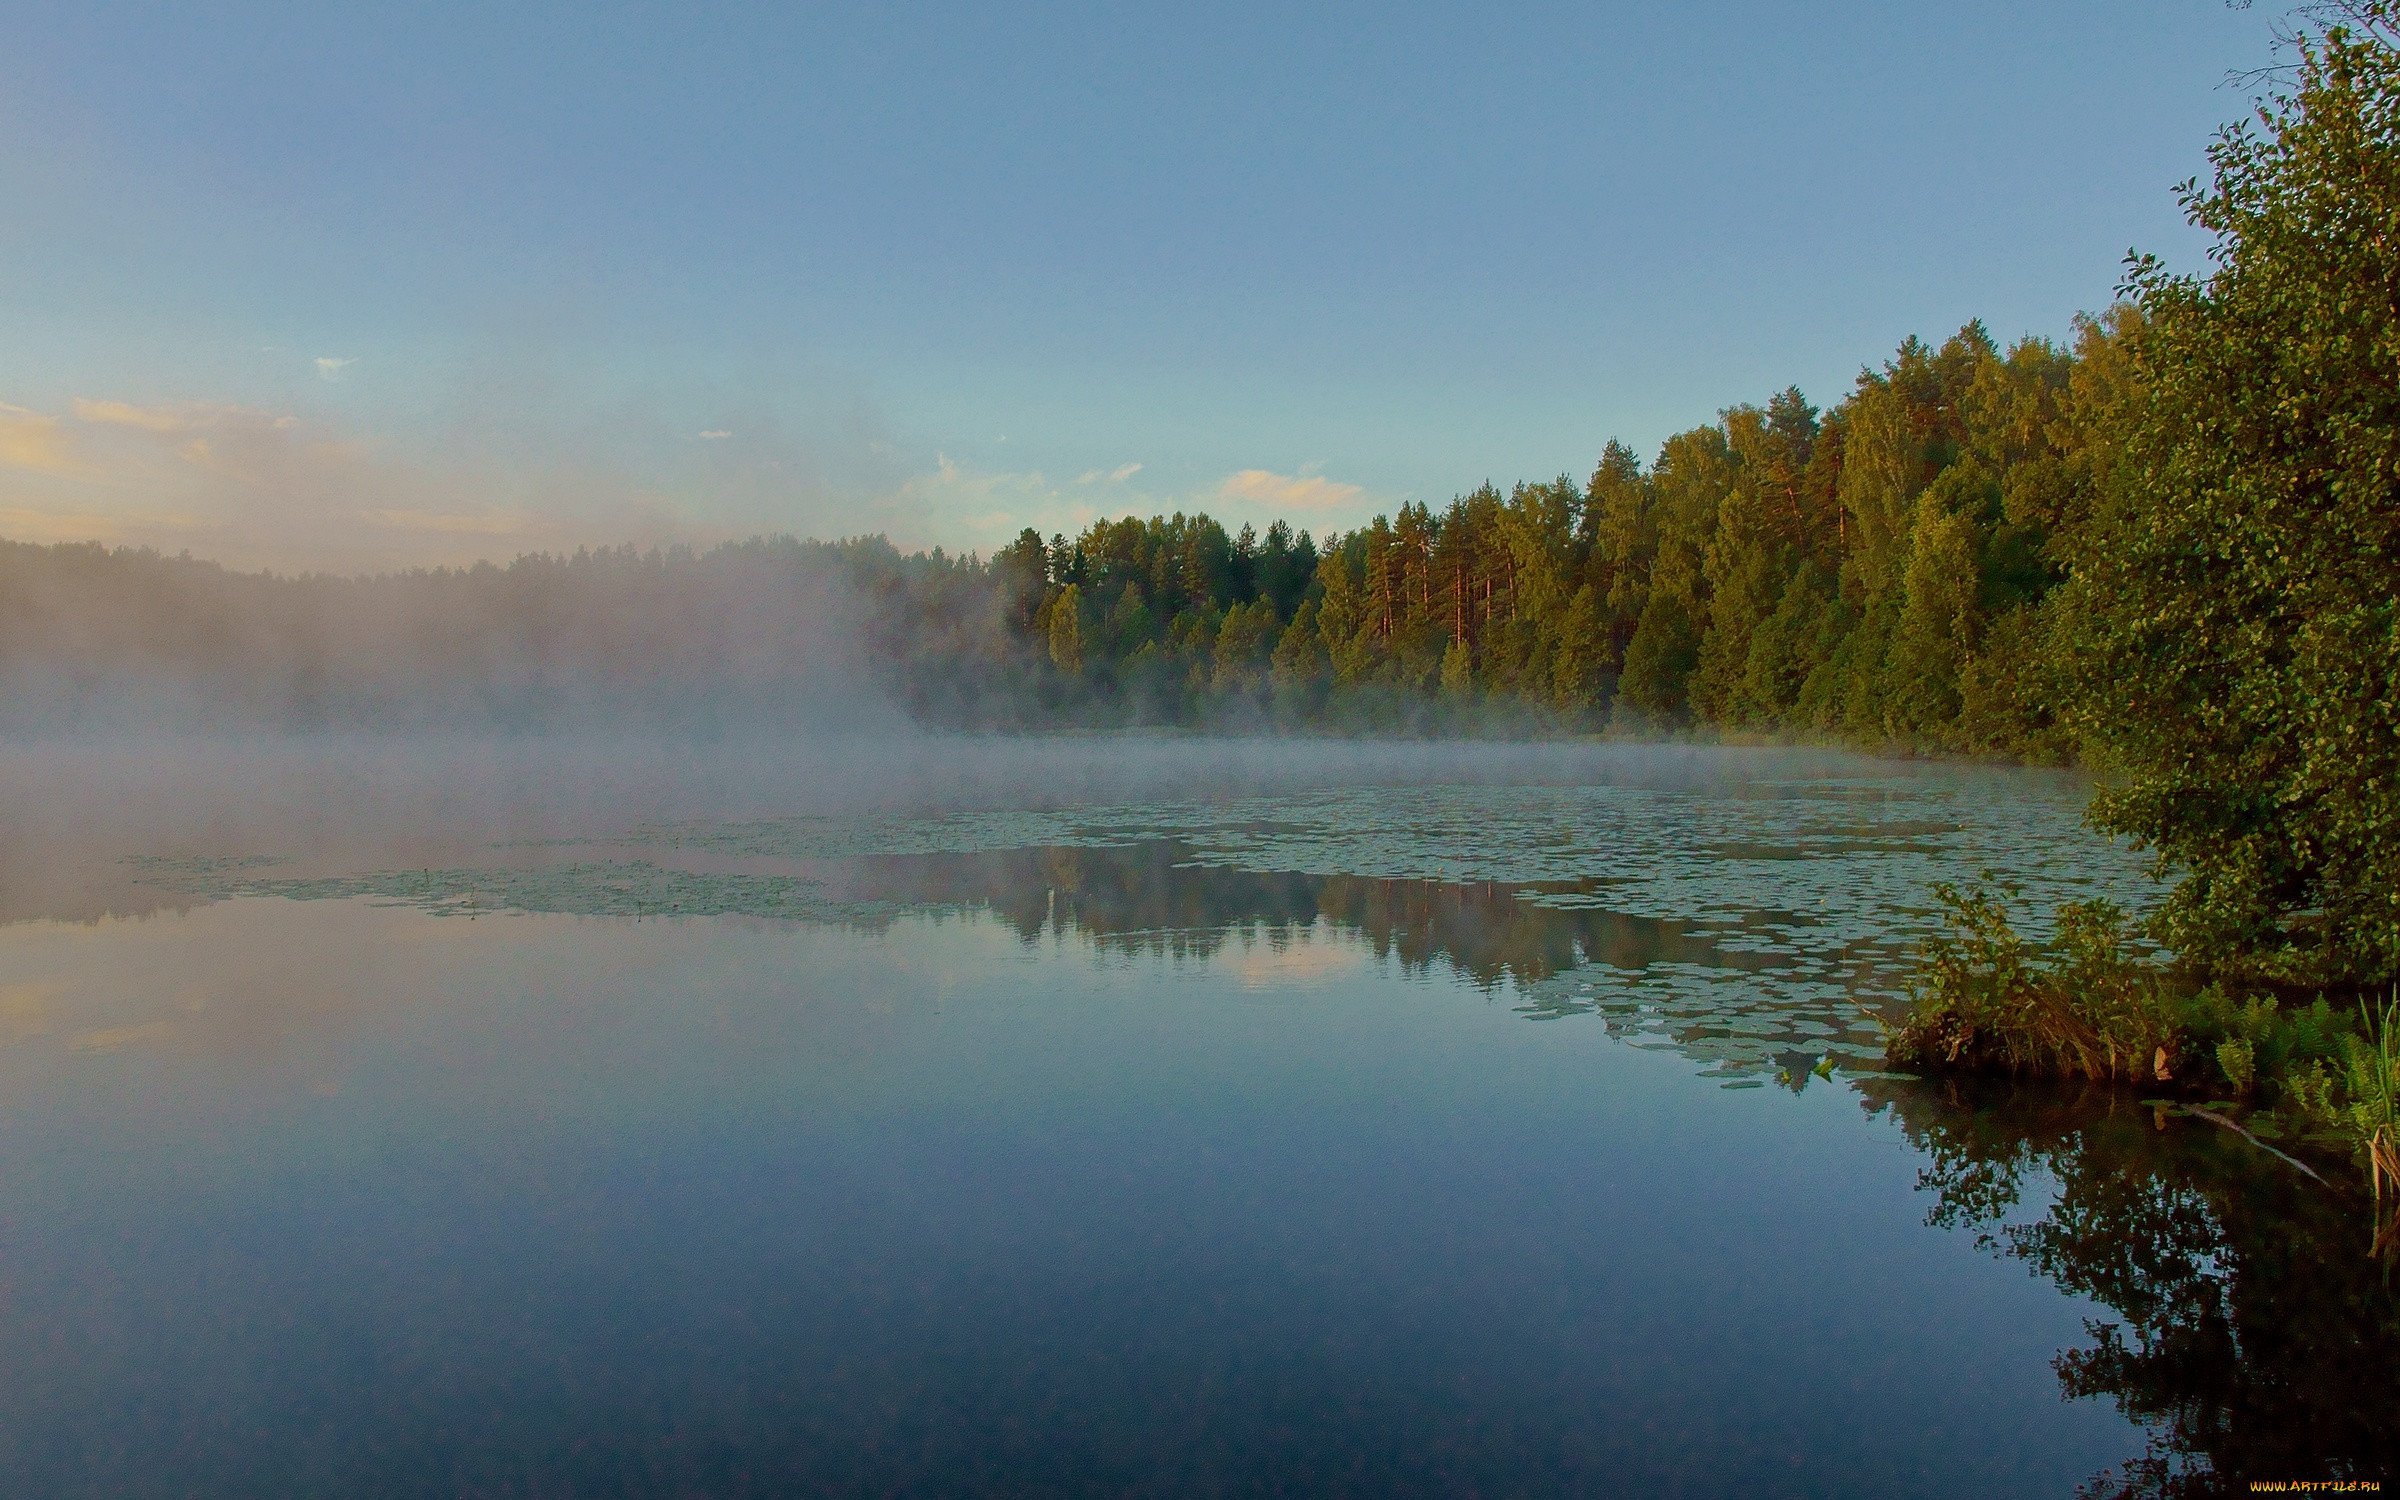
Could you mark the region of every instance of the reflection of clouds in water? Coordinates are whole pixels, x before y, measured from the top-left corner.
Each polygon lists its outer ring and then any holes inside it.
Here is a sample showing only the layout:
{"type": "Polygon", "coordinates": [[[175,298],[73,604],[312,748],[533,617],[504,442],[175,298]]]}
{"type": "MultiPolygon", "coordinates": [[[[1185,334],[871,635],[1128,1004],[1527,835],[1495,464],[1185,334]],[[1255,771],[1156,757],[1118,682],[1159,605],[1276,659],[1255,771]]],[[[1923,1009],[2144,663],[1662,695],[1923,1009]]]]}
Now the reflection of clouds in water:
{"type": "MultiPolygon", "coordinates": [[[[469,922],[417,923],[413,931],[477,924],[499,911],[733,924],[833,923],[879,932],[928,911],[982,914],[961,928],[1031,944],[1078,943],[1119,959],[1220,963],[1252,988],[1311,981],[1308,966],[1387,961],[1505,990],[1529,1017],[1598,1016],[1613,1034],[1663,1040],[1726,1075],[1770,1076],[1794,1057],[1872,1066],[1882,1047],[1866,1009],[1894,1003],[1914,947],[1936,927],[1930,885],[1991,872],[2021,885],[2020,923],[2035,936],[2059,901],[2105,895],[2139,909],[2152,897],[2138,858],[2080,825],[2085,782],[2061,773],[1882,762],[1832,753],[1630,746],[1314,746],[1264,741],[868,739],[798,756],[750,744],[656,756],[595,744],[448,745],[445,759],[378,744],[298,764],[305,773],[175,800],[167,780],[132,778],[145,795],[71,807],[138,806],[98,870],[63,884],[45,853],[91,845],[82,815],[0,857],[0,908],[75,914],[241,896],[309,898],[317,909],[386,901],[469,922]],[[1287,954],[1240,943],[1315,928],[1326,940],[1287,954]]],[[[955,963],[936,987],[968,985],[999,948],[955,963]]],[[[289,1004],[295,1014],[340,1008],[323,994],[289,1004]]],[[[104,1029],[129,1018],[78,1016],[70,1031],[104,1029]]],[[[326,971],[352,983],[357,961],[335,956],[326,971]]],[[[927,939],[913,922],[888,957],[927,939]]],[[[262,994],[294,981],[261,973],[262,994]]],[[[272,942],[246,963],[271,969],[272,942]]]]}
{"type": "Polygon", "coordinates": [[[1342,980],[1362,974],[1369,965],[1369,953],[1365,945],[1313,929],[1280,929],[1264,939],[1245,929],[1237,941],[1219,949],[1214,958],[1215,967],[1245,989],[1253,991],[1342,980]]]}
{"type": "MultiPolygon", "coordinates": [[[[1409,973],[1435,966],[1486,989],[1507,987],[1528,1017],[1598,1015],[1611,1033],[1666,1041],[1726,1079],[1881,1064],[1878,1013],[1897,1002],[1915,946],[1936,928],[1930,885],[1992,873],[2023,888],[2024,927],[2036,934],[2058,902],[2106,894],[2139,909],[2150,893],[2137,858],[2080,826],[2081,782],[2054,774],[1850,762],[1843,775],[1751,779],[1647,775],[1593,785],[1450,784],[1322,789],[1212,801],[659,821],[617,835],[483,849],[481,863],[358,874],[303,874],[220,860],[158,862],[150,878],[189,895],[388,900],[444,916],[497,911],[838,923],[880,931],[911,910],[986,912],[1029,943],[1073,939],[1115,956],[1225,963],[1252,988],[1309,981],[1306,965],[1397,961],[1409,973]],[[1363,937],[1293,957],[1237,951],[1247,935],[1314,929],[1363,937]]],[[[1772,755],[1757,770],[1795,769],[1772,755]]]]}
{"type": "Polygon", "coordinates": [[[172,1049],[234,1074],[263,1078],[290,1074],[313,1078],[320,1087],[345,1039],[392,1009],[418,1003],[432,976],[482,968],[486,983],[508,984],[512,965],[492,944],[462,945],[450,924],[402,921],[361,906],[322,905],[300,919],[283,903],[235,901],[174,913],[82,923],[43,921],[0,926],[0,968],[31,977],[0,991],[0,1036],[15,1045],[54,1039],[76,1055],[172,1049]]]}
{"type": "Polygon", "coordinates": [[[0,981],[0,1045],[46,1035],[54,1029],[67,987],[59,981],[0,981]]]}
{"type": "Polygon", "coordinates": [[[69,1043],[71,1050],[78,1052],[108,1052],[139,1043],[153,1042],[172,1035],[178,1028],[176,1022],[163,1020],[97,1029],[77,1035],[69,1043]]]}
{"type": "Polygon", "coordinates": [[[2059,773],[1849,761],[1814,767],[1770,752],[1751,762],[1753,778],[1696,776],[1635,756],[1626,779],[1587,785],[1463,784],[1325,789],[1227,801],[858,819],[775,819],[648,828],[619,845],[629,851],[852,860],[880,851],[915,851],[916,899],[982,901],[1032,932],[1042,928],[1044,894],[1103,949],[1207,955],[1241,922],[1304,923],[1323,918],[1416,969],[1437,960],[1481,986],[1511,985],[1528,1016],[1601,1015],[1612,1033],[1665,1039],[1724,1078],[1880,1064],[1882,1037],[1873,1015],[1896,1003],[1916,946],[1937,927],[1931,885],[1992,876],[2021,888],[2021,926],[2038,938],[2059,902],[2105,895],[2138,911],[2156,895],[2138,857],[2081,825],[2082,781],[2059,773]]]}
{"type": "MultiPolygon", "coordinates": [[[[637,1045],[633,1032],[712,1005],[711,996],[768,976],[775,1003],[746,1015],[749,1046],[771,1051],[804,1034],[823,1060],[866,1056],[915,1017],[989,984],[996,969],[1026,957],[1013,931],[979,915],[932,912],[885,922],[873,931],[724,918],[608,919],[503,912],[430,921],[420,909],[369,900],[301,901],[251,898],[209,902],[165,916],[0,925],[0,972],[23,976],[0,986],[0,1051],[17,1067],[47,1071],[75,1058],[94,1068],[162,1060],[193,1089],[226,1087],[249,1108],[267,1109],[298,1094],[336,1097],[365,1059],[409,1035],[444,1037],[432,1056],[410,1062],[464,1085],[493,1070],[509,1045],[564,1057],[637,1045]],[[599,1011],[628,1005],[643,1014],[621,1035],[599,1011]]],[[[173,1099],[143,1093],[134,1109],[172,1111],[173,1099]]],[[[624,1065],[638,1071],[656,1061],[645,1054],[624,1065]]]]}

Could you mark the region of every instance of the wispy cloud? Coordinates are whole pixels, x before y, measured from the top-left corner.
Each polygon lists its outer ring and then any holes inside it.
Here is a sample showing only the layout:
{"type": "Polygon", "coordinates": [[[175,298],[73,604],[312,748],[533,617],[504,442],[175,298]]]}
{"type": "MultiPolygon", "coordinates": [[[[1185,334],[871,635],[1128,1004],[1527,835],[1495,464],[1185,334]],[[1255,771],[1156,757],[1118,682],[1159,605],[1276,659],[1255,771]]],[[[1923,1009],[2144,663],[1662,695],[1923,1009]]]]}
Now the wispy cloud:
{"type": "Polygon", "coordinates": [[[908,466],[870,408],[791,404],[725,412],[721,426],[698,429],[669,403],[629,395],[593,408],[542,397],[542,382],[497,378],[462,395],[456,419],[392,431],[362,430],[329,409],[268,410],[207,400],[143,401],[94,392],[47,411],[0,403],[0,537],[43,542],[91,540],[190,552],[236,566],[345,571],[464,563],[589,544],[709,544],[767,530],[825,536],[883,529],[905,545],[960,544],[955,518],[962,507],[1039,510],[1049,484],[1038,476],[930,476],[912,490],[908,466]]]}
{"type": "MultiPolygon", "coordinates": [[[[700,545],[776,530],[825,537],[881,532],[903,547],[997,548],[1022,531],[1077,533],[1105,514],[1212,505],[1209,493],[1171,497],[1148,492],[1145,464],[1132,460],[1065,480],[1034,469],[985,468],[916,446],[892,432],[876,409],[837,386],[624,393],[586,400],[540,362],[509,358],[464,385],[454,411],[388,431],[362,427],[329,401],[273,410],[218,401],[130,399],[99,391],[45,411],[0,403],[0,537],[44,541],[94,540],[190,552],[235,566],[346,571],[463,563],[588,544],[700,545]]],[[[1331,506],[1359,492],[1306,472],[1289,479],[1254,471],[1226,482],[1258,503],[1331,506]]]]}
{"type": "Polygon", "coordinates": [[[1101,516],[1099,508],[1069,494],[1038,471],[988,471],[962,466],[945,453],[937,454],[935,470],[909,478],[897,492],[876,507],[895,540],[906,546],[939,540],[950,546],[963,534],[967,544],[986,549],[1004,544],[1028,527],[1043,534],[1079,532],[1101,516]],[[930,522],[939,532],[928,535],[930,522]]]}
{"type": "Polygon", "coordinates": [[[491,487],[394,458],[380,444],[289,413],[201,401],[143,405],[114,398],[76,398],[63,415],[0,405],[0,475],[15,476],[0,485],[0,535],[35,541],[98,540],[196,552],[245,566],[348,568],[472,560],[497,535],[523,535],[528,546],[565,542],[563,523],[546,532],[510,507],[476,502],[491,487]]]}
{"type": "Polygon", "coordinates": [[[73,414],[77,420],[93,424],[128,427],[155,433],[179,433],[194,425],[192,414],[180,408],[142,407],[118,400],[96,400],[78,397],[72,403],[73,414]]]}
{"type": "Polygon", "coordinates": [[[523,518],[498,512],[466,513],[442,513],[413,509],[385,509],[366,513],[366,519],[378,525],[399,531],[482,537],[520,535],[528,529],[523,518]]]}
{"type": "Polygon", "coordinates": [[[321,379],[331,382],[340,380],[349,366],[357,363],[356,357],[342,357],[320,356],[315,358],[314,363],[317,372],[321,379]]]}
{"type": "Polygon", "coordinates": [[[77,459],[57,417],[11,405],[0,404],[0,467],[9,467],[54,476],[77,476],[86,472],[86,466],[77,459]]]}
{"type": "Polygon", "coordinates": [[[1363,486],[1329,479],[1320,474],[1306,471],[1297,475],[1281,475],[1265,469],[1245,469],[1228,476],[1219,486],[1215,496],[1220,502],[1279,511],[1327,511],[1347,507],[1365,494],[1363,486]]]}
{"type": "Polygon", "coordinates": [[[141,406],[119,400],[100,400],[77,397],[70,408],[76,421],[102,426],[129,428],[162,436],[190,434],[230,423],[263,424],[281,430],[298,426],[298,419],[288,414],[275,414],[227,404],[191,402],[141,406]]]}
{"type": "Polygon", "coordinates": [[[41,544],[97,541],[111,544],[126,539],[128,523],[122,515],[51,507],[0,504],[0,536],[9,540],[41,544]]]}

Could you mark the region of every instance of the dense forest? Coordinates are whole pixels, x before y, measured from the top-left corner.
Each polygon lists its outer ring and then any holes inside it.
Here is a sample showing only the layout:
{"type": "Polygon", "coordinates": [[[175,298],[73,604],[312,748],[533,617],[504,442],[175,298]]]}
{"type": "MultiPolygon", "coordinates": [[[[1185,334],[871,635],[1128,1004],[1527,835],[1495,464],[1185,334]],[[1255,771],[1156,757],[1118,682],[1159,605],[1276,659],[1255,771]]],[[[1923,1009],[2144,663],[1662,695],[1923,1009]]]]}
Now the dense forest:
{"type": "Polygon", "coordinates": [[[1040,646],[1057,699],[1147,719],[1242,711],[1289,719],[1439,722],[1497,706],[1524,722],[1796,733],[1869,743],[2046,758],[2068,753],[2048,686],[2049,605],[2091,490],[2094,418],[2113,398],[2127,311],[2080,324],[2071,348],[2029,338],[2003,350],[1975,323],[1935,347],[1912,339],[1828,413],[1791,388],[1667,439],[1651,462],[1611,441],[1589,477],[1480,487],[1438,509],[1417,503],[1320,542],[1280,524],[1231,536],[1207,517],[1101,522],[1074,539],[1025,535],[994,560],[1011,596],[1010,637],[1040,646]]]}
{"type": "Polygon", "coordinates": [[[1100,521],[1075,538],[1026,533],[991,559],[900,552],[878,537],[835,543],[758,540],[701,553],[616,550],[354,579],[236,574],[199,561],[93,546],[0,546],[0,656],[10,721],[76,721],[128,700],[205,718],[286,723],[792,716],[871,687],[925,720],[949,725],[1270,723],[1291,727],[1715,728],[2048,759],[2066,756],[2045,662],[2051,600],[2092,484],[2093,417],[2113,399],[2128,312],[2081,324],[2070,348],[2028,338],[2004,350],[1972,323],[1936,348],[1912,339],[1828,413],[1789,389],[1668,439],[1651,462],[1611,441],[1589,477],[1480,487],[1439,508],[1413,503],[1349,532],[1314,538],[1283,523],[1233,532],[1205,514],[1100,521]]]}

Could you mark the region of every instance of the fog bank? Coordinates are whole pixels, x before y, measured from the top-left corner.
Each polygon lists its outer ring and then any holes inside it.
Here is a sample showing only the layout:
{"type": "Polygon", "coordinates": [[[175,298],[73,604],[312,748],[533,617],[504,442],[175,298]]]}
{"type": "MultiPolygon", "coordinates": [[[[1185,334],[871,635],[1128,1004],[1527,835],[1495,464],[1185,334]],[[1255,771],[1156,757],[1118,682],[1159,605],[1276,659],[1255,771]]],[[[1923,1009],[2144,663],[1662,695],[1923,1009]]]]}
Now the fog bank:
{"type": "Polygon", "coordinates": [[[1328,788],[1387,787],[1395,800],[1426,784],[1625,785],[1672,791],[1772,790],[1776,783],[1904,772],[1906,767],[1837,751],[1593,742],[1396,741],[1127,734],[1015,736],[884,729],[846,733],[825,730],[727,734],[706,740],[613,734],[85,735],[0,744],[0,921],[42,915],[80,919],[157,909],[163,900],[127,861],[140,857],[316,856],[370,861],[385,867],[439,864],[508,844],[615,836],[644,824],[685,819],[828,818],[1190,802],[1215,803],[1328,788]]]}

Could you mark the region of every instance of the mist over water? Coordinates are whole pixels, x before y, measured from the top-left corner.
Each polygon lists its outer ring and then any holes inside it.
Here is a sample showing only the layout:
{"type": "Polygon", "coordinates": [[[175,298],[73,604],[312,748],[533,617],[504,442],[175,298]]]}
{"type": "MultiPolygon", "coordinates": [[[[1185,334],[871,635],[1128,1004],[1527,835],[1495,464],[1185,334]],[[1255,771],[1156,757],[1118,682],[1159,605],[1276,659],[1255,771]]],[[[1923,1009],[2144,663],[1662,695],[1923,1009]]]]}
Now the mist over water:
{"type": "Polygon", "coordinates": [[[1883,761],[1834,751],[1583,741],[1385,741],[1132,734],[1005,736],[910,731],[708,737],[376,735],[51,740],[11,753],[0,848],[0,920],[98,921],[261,897],[406,905],[434,916],[523,914],[884,926],[906,911],[993,912],[1024,932],[1108,944],[1174,931],[1178,948],[1258,925],[1286,933],[1325,923],[1486,985],[1505,980],[1528,1011],[1558,1016],[1600,1011],[1627,1034],[1654,1033],[1736,1078],[1796,1066],[1880,1064],[1878,1016],[1898,1003],[1915,944],[1938,926],[1929,887],[1993,875],[2026,893],[2031,931],[2061,902],[2100,896],[2139,909],[2152,893],[2130,852],[2075,827],[2084,784],[2073,774],[1883,761]]]}
{"type": "Polygon", "coordinates": [[[1403,741],[1180,734],[965,735],[871,719],[844,731],[49,734],[0,747],[0,1309],[0,1478],[42,1493],[246,1493],[278,1474],[324,1494],[398,1484],[498,1492],[619,1485],[626,1474],[711,1493],[1300,1488],[1577,1494],[1612,1485],[1790,1495],[2056,1493],[2139,1460],[2181,1469],[2271,1443],[2243,1403],[2252,1384],[2286,1390],[2272,1422],[2374,1450],[2344,1391],[2250,1339],[2189,1380],[2191,1333],[2158,1307],[2270,1305],[2308,1325],[2338,1374],[2385,1358],[2385,1323],[2345,1324],[2314,1287],[2376,1297],[2313,1237],[2295,1263],[2241,1211],[2276,1164],[2090,1101],[2039,1105],[2027,1125],[1883,1069],[1873,1009],[1893,1003],[1938,878],[2014,880],[2034,911],[2091,895],[2146,900],[2140,857],[2081,828],[2082,777],[1796,749],[1584,741],[1403,741]],[[2097,1200],[2126,1256],[2070,1233],[2097,1200]],[[2189,1266],[2142,1236],[2216,1247],[2189,1266]],[[2106,1364],[2119,1336],[2158,1358],[2106,1364]]]}
{"type": "Polygon", "coordinates": [[[1922,1237],[1899,1127],[1851,1108],[1894,1109],[1875,1016],[1894,1004],[1936,880],[1998,873],[2042,912],[2069,898],[2150,899],[2137,857],[2080,827],[2080,775],[1877,759],[1839,750],[1618,740],[993,729],[1069,719],[996,643],[993,575],[915,558],[906,586],[878,595],[858,555],[771,546],[698,558],[619,555],[378,580],[278,580],[151,560],[152,601],[81,585],[0,623],[0,1242],[14,1281],[0,1309],[0,1477],[54,1493],[243,1493],[272,1471],[326,1493],[394,1484],[530,1492],[647,1477],[707,1492],[1314,1487],[1577,1494],[1605,1481],[1832,1495],[1863,1474],[1889,1493],[2048,1493],[2138,1450],[2139,1406],[2062,1405],[2047,1364],[2091,1304],[1922,1237]],[[1870,1264],[1888,1305],[1816,1312],[1800,1346],[1766,1331],[1870,1264]],[[1923,1437],[1894,1445],[1851,1413],[1865,1399],[1923,1437]],[[1522,1391],[1577,1392],[1529,1415],[1522,1391]]]}
{"type": "Polygon", "coordinates": [[[235,572],[197,559],[91,546],[35,547],[0,541],[0,731],[15,739],[98,733],[658,733],[688,735],[836,727],[851,732],[909,722],[906,700],[933,707],[975,680],[976,663],[949,649],[951,632],[981,636],[994,608],[981,575],[939,555],[904,557],[879,539],[833,545],[778,538],[696,552],[621,549],[520,557],[510,564],[352,577],[235,572]]]}
{"type": "MultiPolygon", "coordinates": [[[[1701,796],[1739,796],[1797,784],[1861,777],[1933,784],[1957,773],[1937,765],[1882,762],[1842,751],[1580,741],[1378,740],[1176,734],[1004,735],[933,732],[867,715],[863,728],[709,735],[416,733],[204,734],[85,730],[0,743],[0,912],[97,915],[124,895],[128,857],[254,853],[348,855],[401,862],[500,843],[600,837],[675,819],[933,817],[998,810],[1040,811],[1177,802],[1206,806],[1332,789],[1374,789],[1402,809],[1426,787],[1613,787],[1701,796]]],[[[2069,773],[1986,771],[1977,776],[2073,798],[2081,783],[2069,773]]]]}
{"type": "Polygon", "coordinates": [[[192,17],[59,8],[0,43],[0,328],[0,1166],[0,1498],[334,1496],[2066,1496],[2147,1500],[2400,1484],[2400,1224],[2389,1201],[2394,1014],[2340,1014],[2381,964],[2377,739],[2393,580],[2388,478],[2392,249],[2400,0],[2177,7],[1760,8],[1708,33],[1659,8],[1372,17],[1184,6],[1069,25],[989,8],[587,14],[234,5],[192,17]]]}

